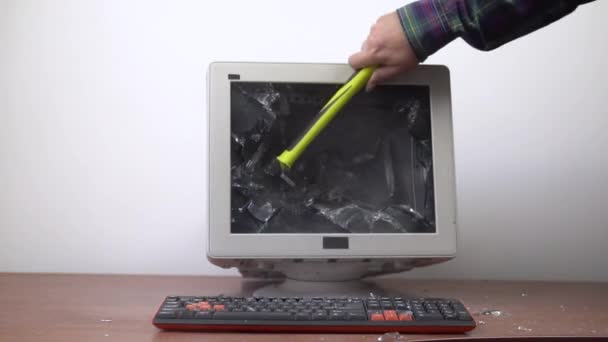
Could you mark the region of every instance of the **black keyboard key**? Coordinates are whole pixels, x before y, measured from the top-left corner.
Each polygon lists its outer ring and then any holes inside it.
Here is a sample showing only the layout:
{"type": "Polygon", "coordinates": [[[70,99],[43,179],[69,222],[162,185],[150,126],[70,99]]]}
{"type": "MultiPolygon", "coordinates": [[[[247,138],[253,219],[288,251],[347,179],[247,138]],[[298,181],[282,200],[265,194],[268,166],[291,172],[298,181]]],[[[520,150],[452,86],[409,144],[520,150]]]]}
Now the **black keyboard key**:
{"type": "Polygon", "coordinates": [[[374,303],[375,304],[368,304],[367,307],[369,310],[378,310],[382,307],[378,304],[374,303]]]}
{"type": "Polygon", "coordinates": [[[414,316],[416,320],[436,321],[440,321],[444,319],[442,315],[439,313],[434,314],[426,313],[417,313],[419,314],[414,313],[414,316]]]}
{"type": "Polygon", "coordinates": [[[291,320],[291,314],[284,312],[235,312],[219,311],[221,312],[216,312],[213,316],[213,320],[291,320]]]}
{"type": "Polygon", "coordinates": [[[312,317],[313,320],[327,320],[328,318],[327,313],[323,311],[315,311],[317,312],[313,312],[312,317]]]}
{"type": "Polygon", "coordinates": [[[458,318],[459,320],[464,321],[471,321],[473,320],[471,316],[465,311],[459,311],[457,312],[458,318]]]}
{"type": "Polygon", "coordinates": [[[453,313],[444,313],[444,315],[443,315],[446,320],[459,320],[459,315],[455,313],[451,312],[453,313]]]}
{"type": "Polygon", "coordinates": [[[346,313],[342,311],[331,311],[329,315],[329,319],[332,320],[345,320],[346,318],[346,313]]]}
{"type": "Polygon", "coordinates": [[[400,303],[395,305],[396,310],[406,310],[408,309],[407,305],[403,303],[400,303]]]}
{"type": "Polygon", "coordinates": [[[197,319],[212,319],[213,317],[214,312],[210,311],[199,311],[194,314],[194,318],[197,319]]]}
{"type": "Polygon", "coordinates": [[[346,318],[347,316],[347,320],[354,321],[362,321],[367,320],[367,314],[366,316],[365,312],[348,312],[346,318]]]}
{"type": "Polygon", "coordinates": [[[165,319],[169,319],[176,318],[176,315],[174,311],[160,311],[159,313],[158,311],[157,317],[160,318],[165,319]]]}
{"type": "Polygon", "coordinates": [[[424,306],[426,310],[436,310],[439,308],[436,305],[428,303],[425,303],[424,306]]]}
{"type": "Polygon", "coordinates": [[[193,311],[185,310],[177,310],[175,313],[177,318],[182,319],[189,319],[193,318],[194,314],[194,312],[193,311]]]}
{"type": "Polygon", "coordinates": [[[453,303],[452,306],[456,311],[465,311],[466,309],[463,304],[459,303],[453,303]]]}
{"type": "Polygon", "coordinates": [[[364,310],[364,306],[362,302],[353,302],[349,303],[342,303],[339,307],[340,309],[347,310],[364,310]]]}

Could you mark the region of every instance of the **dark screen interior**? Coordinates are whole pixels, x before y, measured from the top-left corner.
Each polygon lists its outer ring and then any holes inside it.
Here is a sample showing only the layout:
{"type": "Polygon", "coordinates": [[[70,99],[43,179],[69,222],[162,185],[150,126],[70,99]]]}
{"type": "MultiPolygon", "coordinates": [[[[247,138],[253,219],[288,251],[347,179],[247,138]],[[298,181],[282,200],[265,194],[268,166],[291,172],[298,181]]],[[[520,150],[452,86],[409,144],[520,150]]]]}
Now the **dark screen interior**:
{"type": "Polygon", "coordinates": [[[241,234],[256,233],[435,233],[435,219],[429,90],[428,86],[381,86],[368,93],[363,91],[356,95],[312,143],[286,174],[293,184],[268,172],[271,162],[301,135],[321,108],[340,86],[335,84],[263,83],[232,81],[231,89],[231,233],[241,234]]]}

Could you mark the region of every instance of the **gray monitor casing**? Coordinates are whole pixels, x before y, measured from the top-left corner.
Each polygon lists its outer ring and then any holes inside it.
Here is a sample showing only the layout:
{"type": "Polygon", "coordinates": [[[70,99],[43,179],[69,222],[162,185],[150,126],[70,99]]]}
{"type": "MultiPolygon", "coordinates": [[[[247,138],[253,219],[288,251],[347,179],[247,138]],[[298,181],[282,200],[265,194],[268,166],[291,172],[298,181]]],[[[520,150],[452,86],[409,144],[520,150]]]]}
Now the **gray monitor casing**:
{"type": "Polygon", "coordinates": [[[286,276],[304,280],[358,278],[367,276],[406,271],[413,268],[437,263],[449,260],[455,256],[457,245],[457,218],[453,136],[449,69],[443,66],[435,65],[421,65],[404,75],[385,84],[427,85],[430,89],[431,126],[434,170],[436,233],[355,234],[231,234],[231,227],[230,108],[230,75],[239,75],[239,82],[249,81],[258,82],[345,83],[355,71],[347,64],[228,62],[215,62],[210,64],[207,76],[208,162],[208,217],[207,258],[215,265],[226,268],[237,267],[244,276],[265,277],[286,276]],[[347,236],[349,241],[349,249],[324,249],[322,241],[324,236],[347,236]]]}

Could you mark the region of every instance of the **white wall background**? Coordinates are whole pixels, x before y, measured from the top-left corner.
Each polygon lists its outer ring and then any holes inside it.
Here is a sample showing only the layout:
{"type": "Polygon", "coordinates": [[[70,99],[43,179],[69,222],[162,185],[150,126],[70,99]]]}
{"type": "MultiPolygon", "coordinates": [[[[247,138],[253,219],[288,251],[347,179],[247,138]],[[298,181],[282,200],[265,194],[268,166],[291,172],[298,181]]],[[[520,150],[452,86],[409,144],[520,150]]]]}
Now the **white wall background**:
{"type": "MultiPolygon", "coordinates": [[[[359,47],[374,19],[404,3],[397,0],[354,2],[342,1],[100,1],[64,0],[48,1],[0,0],[0,271],[21,272],[147,273],[158,274],[237,274],[211,266],[203,257],[205,212],[204,159],[206,142],[204,73],[209,62],[216,60],[322,62],[343,62],[359,47]]],[[[452,262],[406,274],[413,277],[608,280],[608,42],[607,1],[598,1],[580,8],[560,22],[492,52],[479,52],[457,40],[426,62],[448,65],[452,72],[460,226],[459,256],[452,262]]]]}

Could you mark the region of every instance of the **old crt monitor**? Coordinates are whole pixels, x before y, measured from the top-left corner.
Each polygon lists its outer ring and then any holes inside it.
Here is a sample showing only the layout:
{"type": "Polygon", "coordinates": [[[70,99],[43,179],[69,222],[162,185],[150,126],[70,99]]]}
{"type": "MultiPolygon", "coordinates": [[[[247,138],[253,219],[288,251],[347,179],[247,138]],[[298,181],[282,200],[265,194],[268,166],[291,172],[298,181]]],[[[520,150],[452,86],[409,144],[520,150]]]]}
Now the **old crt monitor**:
{"type": "Polygon", "coordinates": [[[321,134],[312,142],[287,174],[288,180],[267,173],[268,164],[302,134],[324,104],[355,72],[348,64],[251,63],[215,62],[208,69],[208,155],[209,215],[207,257],[213,264],[226,268],[235,267],[246,277],[287,279],[314,282],[330,282],[354,280],[377,275],[400,272],[449,260],[455,256],[457,220],[449,72],[446,67],[430,65],[422,66],[369,92],[362,91],[353,98],[321,134]]]}

